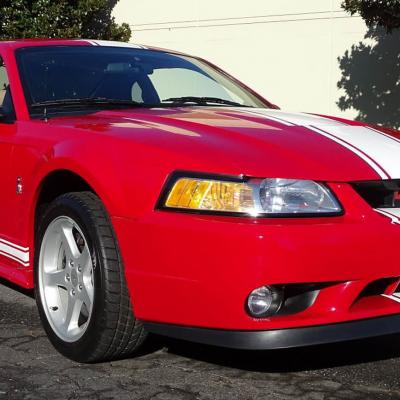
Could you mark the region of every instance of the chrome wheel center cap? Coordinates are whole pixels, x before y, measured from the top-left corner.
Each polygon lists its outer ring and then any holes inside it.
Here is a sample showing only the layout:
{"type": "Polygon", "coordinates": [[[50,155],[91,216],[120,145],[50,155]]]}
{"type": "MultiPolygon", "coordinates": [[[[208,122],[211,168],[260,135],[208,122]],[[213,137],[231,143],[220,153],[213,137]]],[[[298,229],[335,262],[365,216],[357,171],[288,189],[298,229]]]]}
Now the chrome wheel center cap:
{"type": "Polygon", "coordinates": [[[78,275],[76,271],[77,270],[72,270],[71,273],[71,282],[73,286],[73,287],[77,287],[79,283],[78,275]]]}

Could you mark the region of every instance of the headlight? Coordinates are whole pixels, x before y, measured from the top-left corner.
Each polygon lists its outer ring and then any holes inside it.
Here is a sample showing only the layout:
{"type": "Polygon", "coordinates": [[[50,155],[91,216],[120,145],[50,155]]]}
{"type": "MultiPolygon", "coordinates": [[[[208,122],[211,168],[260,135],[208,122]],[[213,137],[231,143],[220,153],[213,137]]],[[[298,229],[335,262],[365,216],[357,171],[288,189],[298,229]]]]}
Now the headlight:
{"type": "Polygon", "coordinates": [[[274,217],[279,216],[288,216],[337,215],[342,213],[342,208],[338,201],[328,187],[323,184],[308,180],[300,180],[273,178],[263,179],[248,179],[202,175],[177,173],[172,175],[162,196],[159,203],[159,208],[192,212],[274,217]]]}
{"type": "Polygon", "coordinates": [[[259,192],[261,205],[263,212],[274,214],[313,213],[313,214],[328,213],[336,213],[341,212],[341,207],[337,200],[326,186],[313,181],[307,180],[275,179],[266,179],[261,182],[259,192]]]}

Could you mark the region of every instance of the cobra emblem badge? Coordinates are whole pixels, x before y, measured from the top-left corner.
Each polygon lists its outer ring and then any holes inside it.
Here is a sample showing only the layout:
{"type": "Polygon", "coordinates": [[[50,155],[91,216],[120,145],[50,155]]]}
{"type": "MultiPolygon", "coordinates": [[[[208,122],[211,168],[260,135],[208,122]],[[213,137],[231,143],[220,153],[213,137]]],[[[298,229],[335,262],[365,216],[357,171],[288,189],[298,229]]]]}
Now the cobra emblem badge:
{"type": "Polygon", "coordinates": [[[22,195],[23,191],[23,186],[22,179],[21,177],[17,177],[16,184],[16,191],[17,195],[22,195]]]}

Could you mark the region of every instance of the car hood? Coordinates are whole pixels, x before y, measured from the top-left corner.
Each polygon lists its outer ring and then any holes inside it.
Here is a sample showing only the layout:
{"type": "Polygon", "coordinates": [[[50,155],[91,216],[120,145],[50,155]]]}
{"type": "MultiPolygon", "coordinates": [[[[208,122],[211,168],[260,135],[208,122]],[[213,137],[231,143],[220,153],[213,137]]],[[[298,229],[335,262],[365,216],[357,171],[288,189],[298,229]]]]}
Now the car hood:
{"type": "Polygon", "coordinates": [[[153,151],[163,158],[163,164],[173,169],[182,169],[218,173],[241,174],[258,177],[280,177],[309,179],[338,182],[364,180],[400,178],[400,135],[386,133],[363,124],[308,114],[290,113],[278,110],[266,109],[218,107],[181,107],[179,108],[139,109],[116,111],[103,111],[83,116],[52,118],[48,124],[83,130],[118,139],[124,139],[124,151],[132,156],[144,146],[150,159],[153,151]]]}

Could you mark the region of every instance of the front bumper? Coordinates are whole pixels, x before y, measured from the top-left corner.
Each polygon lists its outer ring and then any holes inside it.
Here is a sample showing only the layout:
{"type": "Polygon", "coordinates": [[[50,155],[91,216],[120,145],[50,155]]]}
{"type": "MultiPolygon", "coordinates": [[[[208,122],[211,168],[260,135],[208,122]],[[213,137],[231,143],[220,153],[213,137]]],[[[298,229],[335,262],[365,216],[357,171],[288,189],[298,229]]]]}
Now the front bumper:
{"type": "Polygon", "coordinates": [[[373,210],[348,184],[330,184],[347,210],[344,216],[327,218],[252,219],[194,215],[152,210],[134,219],[113,217],[113,222],[119,241],[125,266],[126,278],[136,317],[141,320],[180,326],[189,326],[227,331],[275,331],[315,326],[331,325],[400,314],[400,302],[390,296],[399,291],[400,265],[396,250],[400,241],[400,225],[393,224],[391,220],[373,210]],[[304,284],[315,284],[321,287],[317,297],[306,309],[261,319],[252,318],[246,313],[245,302],[251,290],[264,285],[291,287],[304,284]]]}
{"type": "Polygon", "coordinates": [[[334,324],[308,327],[259,331],[240,331],[209,329],[191,327],[145,322],[144,327],[149,332],[182,340],[204,344],[243,350],[262,350],[285,349],[333,343],[370,338],[400,333],[400,315],[389,316],[334,324]]]}

